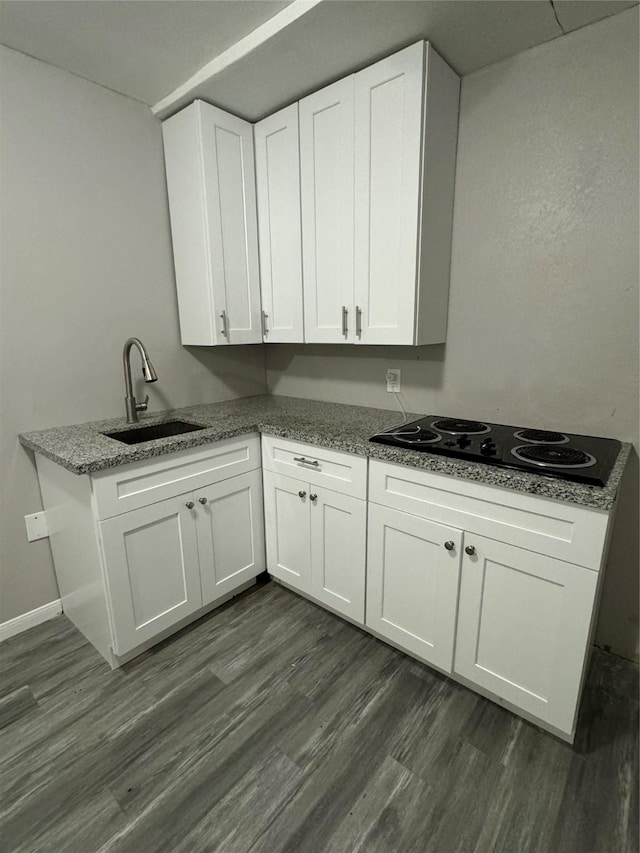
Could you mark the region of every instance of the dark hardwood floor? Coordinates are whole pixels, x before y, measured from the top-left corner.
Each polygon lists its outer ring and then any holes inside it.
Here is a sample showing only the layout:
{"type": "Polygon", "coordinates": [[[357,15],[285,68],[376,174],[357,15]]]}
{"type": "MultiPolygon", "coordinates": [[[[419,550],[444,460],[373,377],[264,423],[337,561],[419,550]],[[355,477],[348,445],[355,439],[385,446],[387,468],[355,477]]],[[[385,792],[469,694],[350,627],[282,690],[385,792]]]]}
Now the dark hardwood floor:
{"type": "Polygon", "coordinates": [[[594,653],[574,747],[563,743],[273,583],[258,586],[114,673],[64,616],[8,640],[0,646],[1,851],[58,853],[132,852],[309,853],[445,853],[493,851],[504,853],[632,853],[638,852],[638,668],[603,652],[594,653]]]}

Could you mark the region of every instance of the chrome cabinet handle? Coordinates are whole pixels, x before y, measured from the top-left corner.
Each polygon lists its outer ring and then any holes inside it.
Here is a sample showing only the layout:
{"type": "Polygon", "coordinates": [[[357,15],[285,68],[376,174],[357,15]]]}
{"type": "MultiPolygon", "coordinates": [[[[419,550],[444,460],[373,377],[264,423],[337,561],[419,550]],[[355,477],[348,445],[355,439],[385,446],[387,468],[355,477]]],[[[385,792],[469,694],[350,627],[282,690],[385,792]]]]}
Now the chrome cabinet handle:
{"type": "Polygon", "coordinates": [[[228,324],[226,310],[223,310],[221,314],[219,315],[222,320],[222,327],[221,332],[223,336],[228,337],[228,324]]]}
{"type": "Polygon", "coordinates": [[[267,336],[269,332],[267,321],[269,315],[263,309],[262,314],[262,315],[263,336],[267,336]]]}
{"type": "Polygon", "coordinates": [[[307,492],[302,490],[298,492],[298,494],[300,498],[305,498],[307,493],[305,493],[307,492]]]}
{"type": "Polygon", "coordinates": [[[444,545],[445,549],[449,551],[453,551],[455,547],[455,545],[454,541],[449,540],[444,543],[444,545]]]}
{"type": "Polygon", "coordinates": [[[188,509],[193,509],[194,507],[194,502],[192,501],[187,501],[186,504],[185,504],[188,509]]]}
{"type": "Polygon", "coordinates": [[[198,499],[200,504],[205,505],[207,502],[207,498],[205,497],[201,497],[198,499]]]}
{"type": "Polygon", "coordinates": [[[309,495],[311,501],[314,502],[317,500],[318,496],[317,494],[313,494],[313,493],[309,495]]]}
{"type": "Polygon", "coordinates": [[[470,545],[465,547],[465,553],[471,556],[475,554],[476,550],[474,546],[470,545]]]}
{"type": "Polygon", "coordinates": [[[294,461],[304,464],[313,465],[311,466],[319,467],[320,462],[313,460],[309,460],[304,457],[294,457],[294,461]]]}
{"type": "Polygon", "coordinates": [[[342,335],[347,338],[348,332],[348,309],[346,306],[342,306],[342,335]]]}
{"type": "Polygon", "coordinates": [[[362,311],[359,306],[356,306],[356,336],[361,338],[362,334],[362,311]]]}

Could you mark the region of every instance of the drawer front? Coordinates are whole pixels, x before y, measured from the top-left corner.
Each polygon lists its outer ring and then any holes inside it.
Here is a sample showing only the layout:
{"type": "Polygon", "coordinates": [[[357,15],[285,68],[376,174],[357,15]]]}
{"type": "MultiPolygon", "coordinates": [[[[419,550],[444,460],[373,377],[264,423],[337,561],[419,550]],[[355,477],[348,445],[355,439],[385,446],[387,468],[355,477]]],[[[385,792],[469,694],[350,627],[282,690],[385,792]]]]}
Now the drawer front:
{"type": "Polygon", "coordinates": [[[609,514],[605,511],[576,506],[532,495],[526,495],[497,487],[458,479],[401,465],[371,460],[369,478],[369,501],[397,509],[500,541],[596,570],[600,569],[609,518],[609,514]]]}
{"type": "Polygon", "coordinates": [[[92,475],[93,494],[98,518],[104,519],[227,479],[261,467],[260,439],[258,435],[252,434],[224,440],[215,443],[122,466],[92,475]]]}
{"type": "Polygon", "coordinates": [[[325,487],[334,491],[365,499],[367,490],[367,459],[361,456],[271,436],[262,436],[262,445],[263,465],[264,469],[295,478],[314,485],[325,487]]]}

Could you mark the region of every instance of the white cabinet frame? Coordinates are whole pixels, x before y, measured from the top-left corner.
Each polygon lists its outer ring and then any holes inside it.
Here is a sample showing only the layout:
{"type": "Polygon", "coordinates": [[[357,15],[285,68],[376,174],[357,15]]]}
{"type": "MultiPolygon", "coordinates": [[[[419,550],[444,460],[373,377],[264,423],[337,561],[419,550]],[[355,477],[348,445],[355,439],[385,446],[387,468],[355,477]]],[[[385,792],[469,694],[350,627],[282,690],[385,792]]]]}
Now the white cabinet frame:
{"type": "Polygon", "coordinates": [[[300,175],[298,104],[294,104],[254,125],[261,291],[262,300],[263,338],[265,342],[291,343],[304,341],[300,175]]]}
{"type": "Polygon", "coordinates": [[[258,343],[262,340],[254,154],[252,125],[203,101],[196,101],[163,123],[164,148],[182,343],[186,345],[219,345],[258,343]]]}

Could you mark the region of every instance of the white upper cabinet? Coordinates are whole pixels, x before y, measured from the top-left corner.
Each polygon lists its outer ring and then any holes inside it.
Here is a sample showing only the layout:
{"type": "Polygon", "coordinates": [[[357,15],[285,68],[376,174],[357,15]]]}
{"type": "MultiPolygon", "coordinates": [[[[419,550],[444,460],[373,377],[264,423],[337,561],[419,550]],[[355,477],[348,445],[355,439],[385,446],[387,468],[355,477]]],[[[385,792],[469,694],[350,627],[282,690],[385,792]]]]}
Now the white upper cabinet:
{"type": "Polygon", "coordinates": [[[306,341],[418,345],[444,342],[446,333],[460,79],[426,42],[420,42],[300,101],[300,127],[306,341]]]}
{"type": "Polygon", "coordinates": [[[416,263],[418,249],[417,216],[420,194],[420,172],[422,141],[422,121],[424,44],[419,43],[366,69],[355,76],[355,300],[358,314],[357,341],[363,343],[414,343],[416,263]]]}
{"type": "Polygon", "coordinates": [[[355,74],[355,267],[354,282],[357,344],[430,344],[444,342],[446,333],[459,97],[459,79],[427,42],[417,43],[355,74]]]}
{"type": "Polygon", "coordinates": [[[163,123],[164,147],[182,342],[187,345],[210,345],[258,343],[262,341],[253,141],[252,125],[202,101],[197,101],[163,123]]]}
{"type": "Polygon", "coordinates": [[[300,100],[300,136],[305,337],[306,342],[344,343],[354,341],[353,295],[354,151],[354,82],[351,76],[300,100]]]}
{"type": "Polygon", "coordinates": [[[163,123],[167,177],[182,339],[183,344],[206,345],[278,342],[421,345],[445,342],[446,336],[460,80],[428,43],[421,41],[355,74],[349,76],[252,125],[199,100],[163,123]]]}
{"type": "Polygon", "coordinates": [[[301,237],[299,133],[298,126],[298,105],[294,104],[254,125],[260,264],[264,341],[282,343],[303,342],[302,254],[301,237]]]}

